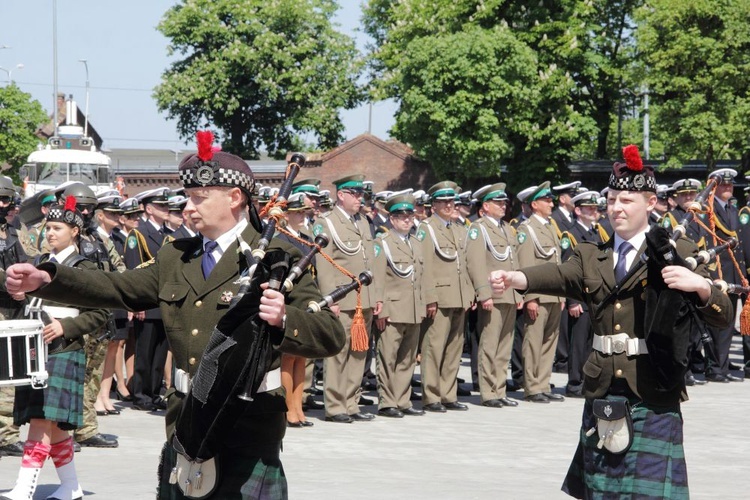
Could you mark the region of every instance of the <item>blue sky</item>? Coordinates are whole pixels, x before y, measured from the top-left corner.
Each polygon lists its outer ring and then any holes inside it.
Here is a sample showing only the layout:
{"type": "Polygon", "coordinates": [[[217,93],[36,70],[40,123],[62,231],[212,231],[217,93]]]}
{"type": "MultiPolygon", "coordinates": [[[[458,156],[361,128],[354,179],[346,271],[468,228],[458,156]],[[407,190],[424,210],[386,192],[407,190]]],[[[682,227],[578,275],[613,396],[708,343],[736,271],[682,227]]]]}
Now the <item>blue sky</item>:
{"type": "MultiPolygon", "coordinates": [[[[91,122],[103,138],[105,148],[192,149],[179,140],[174,124],[158,112],[151,95],[169,61],[166,50],[167,41],[155,28],[163,14],[175,2],[171,0],[138,0],[131,2],[119,2],[87,0],[57,0],[57,17],[58,88],[67,94],[73,94],[81,110],[85,108],[86,67],[78,60],[86,58],[89,70],[91,122]]],[[[0,67],[12,70],[12,78],[21,89],[40,101],[46,110],[52,110],[53,83],[52,0],[0,0],[0,47],[10,46],[0,50],[0,67]],[[22,63],[23,69],[15,68],[22,63]]],[[[361,14],[360,2],[356,0],[339,0],[342,6],[337,18],[341,30],[355,37],[361,51],[365,48],[366,36],[357,31],[361,14]]],[[[392,126],[396,105],[391,101],[373,104],[372,133],[384,139],[388,138],[387,130],[392,126]]],[[[342,112],[346,138],[350,139],[366,131],[368,126],[368,105],[342,112]]],[[[8,75],[0,70],[0,85],[6,85],[8,75]]]]}

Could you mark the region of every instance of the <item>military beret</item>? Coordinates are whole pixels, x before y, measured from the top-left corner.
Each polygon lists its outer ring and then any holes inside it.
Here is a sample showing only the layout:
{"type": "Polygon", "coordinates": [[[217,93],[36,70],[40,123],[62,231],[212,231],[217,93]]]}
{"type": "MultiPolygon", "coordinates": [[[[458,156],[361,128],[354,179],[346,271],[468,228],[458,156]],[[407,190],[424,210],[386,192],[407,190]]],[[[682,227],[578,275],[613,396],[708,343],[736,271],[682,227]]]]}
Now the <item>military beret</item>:
{"type": "Polygon", "coordinates": [[[49,222],[61,222],[74,227],[78,227],[80,231],[83,229],[84,223],[83,217],[80,211],[76,207],[76,199],[73,195],[66,197],[65,205],[53,205],[49,210],[45,219],[49,222]]]}
{"type": "Polygon", "coordinates": [[[238,187],[251,199],[255,185],[252,171],[246,162],[241,158],[235,155],[220,151],[215,151],[212,145],[214,137],[210,131],[200,131],[196,134],[198,146],[198,152],[184,157],[179,166],[179,175],[184,188],[190,188],[216,186],[238,187]]]}
{"type": "Polygon", "coordinates": [[[458,187],[456,183],[449,181],[442,181],[432,186],[428,191],[429,196],[432,201],[439,200],[454,200],[457,192],[458,187]]]}

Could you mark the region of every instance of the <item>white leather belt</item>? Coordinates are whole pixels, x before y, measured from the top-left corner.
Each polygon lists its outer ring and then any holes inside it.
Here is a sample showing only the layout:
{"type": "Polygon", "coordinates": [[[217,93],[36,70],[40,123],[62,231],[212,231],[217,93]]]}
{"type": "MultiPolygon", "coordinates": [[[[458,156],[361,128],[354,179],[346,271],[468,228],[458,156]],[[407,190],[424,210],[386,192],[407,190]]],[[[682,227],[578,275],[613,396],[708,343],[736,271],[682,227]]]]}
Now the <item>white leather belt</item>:
{"type": "MultiPolygon", "coordinates": [[[[258,393],[267,392],[277,389],[281,386],[281,371],[279,367],[266,373],[258,389],[258,393]]],[[[189,392],[191,379],[189,373],[178,368],[175,372],[174,383],[175,389],[182,394],[186,394],[189,392]]]]}
{"type": "Polygon", "coordinates": [[[55,319],[66,318],[74,318],[78,316],[80,312],[79,309],[75,308],[58,306],[51,306],[43,305],[42,310],[46,312],[50,316],[55,319]]]}
{"type": "Polygon", "coordinates": [[[649,353],[644,339],[630,338],[626,332],[621,334],[600,336],[601,335],[594,335],[593,342],[593,349],[607,355],[614,354],[619,354],[624,352],[629,356],[649,353]]]}

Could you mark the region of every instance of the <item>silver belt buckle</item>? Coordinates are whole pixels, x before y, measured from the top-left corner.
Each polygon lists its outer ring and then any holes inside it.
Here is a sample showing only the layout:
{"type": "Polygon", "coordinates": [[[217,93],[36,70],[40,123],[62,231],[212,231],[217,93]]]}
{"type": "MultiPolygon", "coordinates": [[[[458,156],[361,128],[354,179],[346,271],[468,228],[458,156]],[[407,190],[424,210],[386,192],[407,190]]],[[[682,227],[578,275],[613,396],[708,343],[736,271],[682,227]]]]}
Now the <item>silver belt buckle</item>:
{"type": "Polygon", "coordinates": [[[614,340],[612,343],[612,351],[615,353],[623,353],[626,349],[626,342],[618,339],[619,340],[614,340]]]}

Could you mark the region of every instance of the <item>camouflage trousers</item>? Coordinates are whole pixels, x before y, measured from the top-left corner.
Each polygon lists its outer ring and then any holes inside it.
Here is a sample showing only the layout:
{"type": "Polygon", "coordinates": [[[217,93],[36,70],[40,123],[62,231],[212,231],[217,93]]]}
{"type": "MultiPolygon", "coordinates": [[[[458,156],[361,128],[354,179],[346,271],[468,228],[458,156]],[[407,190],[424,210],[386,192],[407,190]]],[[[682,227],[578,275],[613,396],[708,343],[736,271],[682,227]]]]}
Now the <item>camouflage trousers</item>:
{"type": "Polygon", "coordinates": [[[90,438],[98,433],[98,424],[96,412],[94,404],[97,399],[101,384],[103,369],[103,365],[107,350],[108,345],[108,341],[95,342],[95,339],[98,334],[90,335],[85,347],[86,361],[86,369],[84,383],[84,397],[83,426],[76,429],[74,436],[75,440],[79,442],[90,438]]]}
{"type": "Polygon", "coordinates": [[[0,388],[0,446],[4,446],[16,443],[20,439],[19,432],[19,428],[13,424],[13,412],[15,388],[12,386],[4,386],[0,388]]]}

